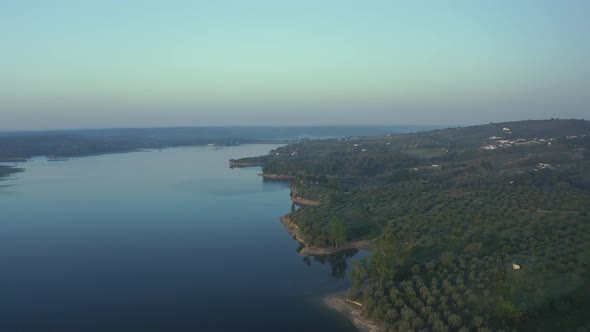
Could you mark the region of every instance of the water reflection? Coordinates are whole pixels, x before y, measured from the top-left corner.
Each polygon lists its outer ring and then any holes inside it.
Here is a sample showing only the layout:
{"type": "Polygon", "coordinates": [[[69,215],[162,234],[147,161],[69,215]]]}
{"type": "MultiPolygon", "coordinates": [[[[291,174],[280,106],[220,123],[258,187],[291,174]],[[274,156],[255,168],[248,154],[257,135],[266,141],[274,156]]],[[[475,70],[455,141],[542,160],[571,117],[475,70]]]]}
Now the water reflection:
{"type": "Polygon", "coordinates": [[[328,263],[331,267],[331,276],[335,279],[340,279],[345,277],[348,263],[348,259],[352,257],[360,251],[357,249],[351,248],[335,253],[331,255],[311,256],[305,256],[302,261],[308,266],[312,266],[312,257],[314,262],[316,262],[324,265],[328,263]]]}
{"type": "Polygon", "coordinates": [[[348,321],[322,307],[309,304],[319,295],[347,288],[350,283],[346,278],[332,279],[329,265],[316,264],[308,268],[301,264],[301,257],[292,250],[297,246],[277,218],[290,208],[288,182],[265,182],[258,175],[260,168],[233,170],[224,167],[230,158],[238,156],[257,156],[268,152],[270,145],[253,145],[217,150],[205,148],[176,148],[150,152],[105,155],[60,162],[50,162],[41,158],[22,164],[26,171],[0,184],[14,186],[0,188],[0,262],[9,267],[0,274],[0,331],[127,332],[164,331],[355,331],[348,321]]]}

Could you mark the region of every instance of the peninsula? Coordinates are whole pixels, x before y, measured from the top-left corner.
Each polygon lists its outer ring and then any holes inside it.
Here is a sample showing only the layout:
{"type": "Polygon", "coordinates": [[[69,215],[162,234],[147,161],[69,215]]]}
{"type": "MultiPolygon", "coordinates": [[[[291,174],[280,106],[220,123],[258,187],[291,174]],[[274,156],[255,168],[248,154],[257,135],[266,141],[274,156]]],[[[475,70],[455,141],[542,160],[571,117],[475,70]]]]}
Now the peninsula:
{"type": "Polygon", "coordinates": [[[318,140],[289,144],[257,158],[248,158],[248,162],[261,163],[264,174],[281,174],[294,177],[291,199],[299,206],[281,219],[286,228],[304,246],[300,254],[327,254],[362,243],[362,247],[374,249],[371,258],[353,263],[351,277],[353,284],[345,297],[362,305],[361,312],[363,317],[392,330],[424,329],[439,331],[518,329],[574,330],[589,325],[587,313],[590,308],[590,231],[590,121],[550,119],[491,124],[414,133],[318,140]]]}

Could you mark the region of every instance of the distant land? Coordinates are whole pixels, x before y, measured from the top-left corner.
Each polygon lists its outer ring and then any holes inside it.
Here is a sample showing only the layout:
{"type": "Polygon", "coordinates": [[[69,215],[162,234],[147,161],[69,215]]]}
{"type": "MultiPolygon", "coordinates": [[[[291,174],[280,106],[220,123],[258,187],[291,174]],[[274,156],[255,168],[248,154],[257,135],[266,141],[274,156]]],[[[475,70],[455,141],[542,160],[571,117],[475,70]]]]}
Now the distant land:
{"type": "Polygon", "coordinates": [[[17,173],[22,171],[22,169],[17,167],[11,166],[0,165],[0,179],[4,177],[8,176],[14,173],[17,173]]]}
{"type": "Polygon", "coordinates": [[[198,145],[228,146],[249,143],[280,142],[287,142],[310,139],[376,135],[391,133],[406,133],[441,128],[434,126],[310,126],[308,127],[189,127],[167,128],[131,128],[37,131],[10,131],[0,132],[0,162],[22,161],[35,156],[45,156],[51,158],[63,158],[112,153],[128,152],[143,149],[158,149],[170,147],[198,145]]]}
{"type": "Polygon", "coordinates": [[[396,331],[418,330],[441,331],[537,330],[558,331],[589,330],[590,320],[590,121],[550,119],[498,123],[411,133],[305,141],[282,146],[263,156],[231,160],[230,165],[261,165],[266,177],[291,179],[293,207],[281,220],[287,229],[301,245],[301,254],[328,254],[343,249],[362,247],[373,251],[369,259],[353,263],[351,277],[353,284],[345,298],[326,298],[330,306],[345,313],[361,329],[396,331]]]}

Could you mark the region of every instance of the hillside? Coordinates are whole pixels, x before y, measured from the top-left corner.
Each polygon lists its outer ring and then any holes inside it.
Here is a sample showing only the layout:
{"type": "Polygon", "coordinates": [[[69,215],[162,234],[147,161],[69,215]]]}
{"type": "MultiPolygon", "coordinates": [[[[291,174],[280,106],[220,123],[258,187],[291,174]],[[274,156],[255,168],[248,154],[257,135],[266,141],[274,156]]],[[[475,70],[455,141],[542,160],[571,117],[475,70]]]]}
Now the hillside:
{"type": "Polygon", "coordinates": [[[235,162],[262,163],[264,173],[297,176],[293,184],[299,196],[322,202],[318,207],[304,206],[293,209],[288,216],[298,227],[306,244],[317,246],[340,246],[344,241],[372,240],[377,247],[370,259],[355,265],[351,276],[354,283],[348,294],[363,304],[364,314],[394,330],[425,329],[437,331],[517,329],[573,330],[590,322],[586,314],[590,311],[590,163],[590,122],[582,120],[563,120],[553,119],[491,124],[426,132],[312,141],[284,146],[265,156],[236,160],[235,162]]]}
{"type": "Polygon", "coordinates": [[[126,128],[104,129],[61,130],[51,131],[28,131],[0,132],[0,161],[21,161],[34,156],[46,156],[52,158],[60,158],[135,151],[141,149],[157,149],[180,146],[203,145],[227,146],[260,142],[284,142],[315,138],[340,137],[347,135],[367,135],[371,133],[402,132],[408,132],[414,130],[432,129],[432,126],[316,126],[314,127],[189,127],[167,128],[126,128]]]}

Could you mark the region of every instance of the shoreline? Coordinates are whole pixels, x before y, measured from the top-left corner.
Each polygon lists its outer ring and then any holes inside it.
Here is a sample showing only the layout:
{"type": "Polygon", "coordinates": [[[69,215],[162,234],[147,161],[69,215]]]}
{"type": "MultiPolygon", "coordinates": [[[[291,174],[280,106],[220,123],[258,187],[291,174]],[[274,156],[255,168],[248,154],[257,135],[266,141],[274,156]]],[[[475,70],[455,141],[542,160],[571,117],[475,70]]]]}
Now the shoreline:
{"type": "Polygon", "coordinates": [[[300,243],[301,245],[305,246],[305,240],[301,237],[298,226],[293,223],[287,215],[283,215],[280,219],[280,220],[288,232],[290,234],[294,237],[296,241],[300,243]]]}
{"type": "Polygon", "coordinates": [[[290,181],[295,179],[296,177],[291,175],[275,174],[263,173],[257,174],[260,176],[265,180],[281,180],[290,181]]]}
{"type": "MultiPolygon", "coordinates": [[[[346,291],[341,292],[332,294],[323,297],[322,302],[327,308],[337,313],[347,319],[361,332],[384,332],[383,328],[374,322],[362,316],[362,304],[358,302],[346,299],[346,291]]],[[[373,250],[375,245],[369,240],[363,240],[345,243],[344,245],[337,247],[321,247],[309,246],[305,241],[297,225],[289,218],[288,213],[280,217],[281,222],[287,231],[303,248],[298,251],[299,255],[304,256],[315,256],[330,255],[342,251],[352,249],[373,250]]],[[[297,196],[297,189],[291,184],[291,199],[293,203],[302,205],[317,206],[321,204],[319,201],[308,200],[297,196]]],[[[274,177],[278,175],[274,174],[258,174],[263,177],[268,176],[274,177]]]]}
{"type": "Polygon", "coordinates": [[[344,291],[323,297],[322,300],[325,306],[345,317],[361,332],[381,332],[385,330],[376,323],[371,320],[364,318],[361,311],[362,309],[362,304],[357,302],[346,299],[344,291]]]}
{"type": "Polygon", "coordinates": [[[370,251],[374,249],[372,243],[368,240],[363,240],[348,242],[338,247],[321,247],[311,246],[307,244],[300,233],[298,226],[286,215],[283,215],[280,219],[286,229],[303,247],[299,252],[300,255],[305,256],[311,255],[313,256],[330,255],[339,252],[351,249],[369,250],[370,251]]]}
{"type": "Polygon", "coordinates": [[[316,207],[321,205],[321,201],[306,199],[299,196],[298,197],[298,192],[296,187],[292,184],[290,187],[291,191],[291,198],[292,202],[299,205],[310,206],[314,206],[316,207]]]}
{"type": "Polygon", "coordinates": [[[291,197],[291,199],[295,204],[309,206],[316,206],[316,207],[321,205],[321,202],[307,199],[297,196],[293,197],[291,197]]]}
{"type": "Polygon", "coordinates": [[[255,167],[262,166],[263,164],[263,163],[245,162],[237,162],[229,160],[229,166],[232,167],[238,167],[236,168],[245,167],[255,167]]]}

